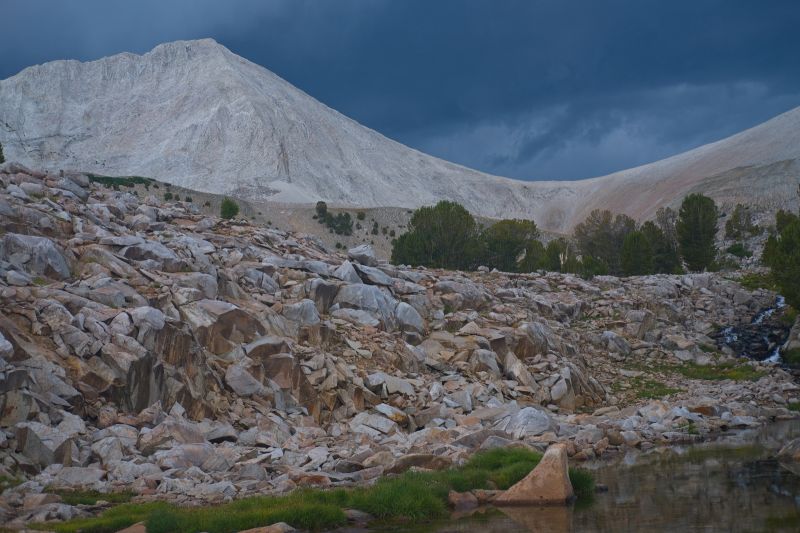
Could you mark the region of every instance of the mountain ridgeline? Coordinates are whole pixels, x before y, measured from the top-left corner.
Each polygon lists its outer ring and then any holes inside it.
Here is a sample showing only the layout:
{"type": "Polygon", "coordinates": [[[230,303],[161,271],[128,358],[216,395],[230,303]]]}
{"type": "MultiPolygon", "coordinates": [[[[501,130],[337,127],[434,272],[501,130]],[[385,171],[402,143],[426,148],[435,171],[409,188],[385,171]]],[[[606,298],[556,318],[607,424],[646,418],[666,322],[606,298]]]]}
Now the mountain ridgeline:
{"type": "Polygon", "coordinates": [[[744,202],[770,212],[796,208],[794,191],[800,171],[800,108],[731,137],[655,163],[597,178],[578,181],[526,182],[489,175],[423,154],[387,138],[334,111],[266,69],[240,57],[211,39],[165,43],[142,55],[125,53],[90,62],[56,61],[26,69],[0,83],[0,139],[8,160],[51,170],[71,169],[111,176],[146,176],[196,190],[265,201],[307,204],[322,200],[341,206],[415,208],[445,200],[456,201],[474,214],[487,217],[533,219],[546,231],[568,232],[597,208],[625,214],[638,221],[654,217],[659,207],[676,207],[687,194],[703,193],[722,206],[744,202]]]}

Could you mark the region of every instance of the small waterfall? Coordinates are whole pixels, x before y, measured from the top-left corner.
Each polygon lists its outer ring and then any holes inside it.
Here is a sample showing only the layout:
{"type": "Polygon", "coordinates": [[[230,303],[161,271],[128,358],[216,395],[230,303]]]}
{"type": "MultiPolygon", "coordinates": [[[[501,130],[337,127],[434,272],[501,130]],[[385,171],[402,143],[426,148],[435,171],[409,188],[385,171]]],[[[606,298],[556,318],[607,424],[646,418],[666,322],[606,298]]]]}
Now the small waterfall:
{"type": "Polygon", "coordinates": [[[777,296],[774,305],[758,312],[753,318],[749,324],[738,326],[728,326],[721,329],[715,336],[718,346],[726,346],[733,350],[737,355],[763,361],[781,363],[780,348],[789,334],[789,329],[786,325],[774,319],[774,315],[786,306],[784,296],[777,296]]]}

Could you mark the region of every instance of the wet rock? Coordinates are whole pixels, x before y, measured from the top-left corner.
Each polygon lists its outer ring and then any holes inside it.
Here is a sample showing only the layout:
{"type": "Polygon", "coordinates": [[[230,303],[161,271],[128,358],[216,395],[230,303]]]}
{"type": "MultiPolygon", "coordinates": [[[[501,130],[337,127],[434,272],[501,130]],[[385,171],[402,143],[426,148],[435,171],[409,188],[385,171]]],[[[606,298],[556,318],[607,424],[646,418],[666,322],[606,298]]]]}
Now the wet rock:
{"type": "Polygon", "coordinates": [[[782,460],[794,461],[795,462],[800,462],[800,439],[795,439],[785,444],[779,451],[778,454],[778,458],[782,460]]]}
{"type": "Polygon", "coordinates": [[[479,504],[477,497],[471,492],[457,492],[451,490],[448,494],[448,505],[456,511],[461,511],[477,507],[479,504]]]}

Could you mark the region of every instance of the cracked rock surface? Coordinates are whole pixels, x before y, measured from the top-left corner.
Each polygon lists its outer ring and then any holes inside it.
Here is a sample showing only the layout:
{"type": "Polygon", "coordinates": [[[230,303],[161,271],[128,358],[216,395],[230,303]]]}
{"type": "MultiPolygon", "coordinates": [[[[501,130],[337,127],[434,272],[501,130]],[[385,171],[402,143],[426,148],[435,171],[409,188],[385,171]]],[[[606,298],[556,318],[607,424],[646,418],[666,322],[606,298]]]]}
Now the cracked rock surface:
{"type": "Polygon", "coordinates": [[[716,349],[712,337],[720,326],[745,322],[775,299],[773,292],[749,291],[717,274],[582,279],[565,274],[438,271],[388,265],[364,246],[345,254],[326,249],[315,237],[201,216],[193,204],[141,197],[92,182],[83,174],[52,175],[6,162],[0,172],[0,475],[24,480],[0,495],[0,520],[14,524],[80,516],[90,511],[61,503],[43,492],[46,488],[82,488],[103,491],[132,490],[140,498],[198,504],[256,494],[285,492],[299,486],[351,486],[410,468],[440,468],[459,463],[478,450],[520,442],[540,449],[561,441],[572,460],[589,459],[626,450],[703,439],[724,428],[747,427],[794,415],[786,406],[798,402],[798,388],[790,374],[775,365],[753,363],[754,380],[695,380],[671,369],[733,361],[732,355],[716,349]],[[656,381],[669,390],[654,400],[642,395],[642,384],[656,381]]]}

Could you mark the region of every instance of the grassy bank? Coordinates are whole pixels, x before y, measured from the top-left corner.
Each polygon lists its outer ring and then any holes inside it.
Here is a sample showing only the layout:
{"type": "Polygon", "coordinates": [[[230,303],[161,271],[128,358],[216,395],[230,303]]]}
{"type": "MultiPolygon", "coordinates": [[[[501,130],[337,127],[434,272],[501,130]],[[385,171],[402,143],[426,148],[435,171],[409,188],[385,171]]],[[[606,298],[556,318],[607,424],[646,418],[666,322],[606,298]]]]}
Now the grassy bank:
{"type": "MultiPolygon", "coordinates": [[[[318,530],[336,527],[347,523],[343,509],[357,509],[383,520],[403,519],[426,520],[447,517],[447,496],[450,489],[461,492],[476,489],[506,489],[524,477],[541,460],[541,454],[525,449],[495,449],[474,455],[464,466],[436,472],[407,472],[401,475],[382,478],[374,485],[362,488],[325,490],[301,489],[284,496],[252,497],[213,507],[183,508],[164,503],[125,503],[112,508],[97,517],[54,524],[40,524],[35,528],[54,530],[60,533],[111,533],[140,521],[146,521],[148,533],[193,533],[203,531],[211,533],[229,533],[283,521],[299,529],[318,530]]],[[[590,499],[594,491],[594,480],[587,471],[570,468],[570,477],[577,496],[582,500],[590,499]]]]}

